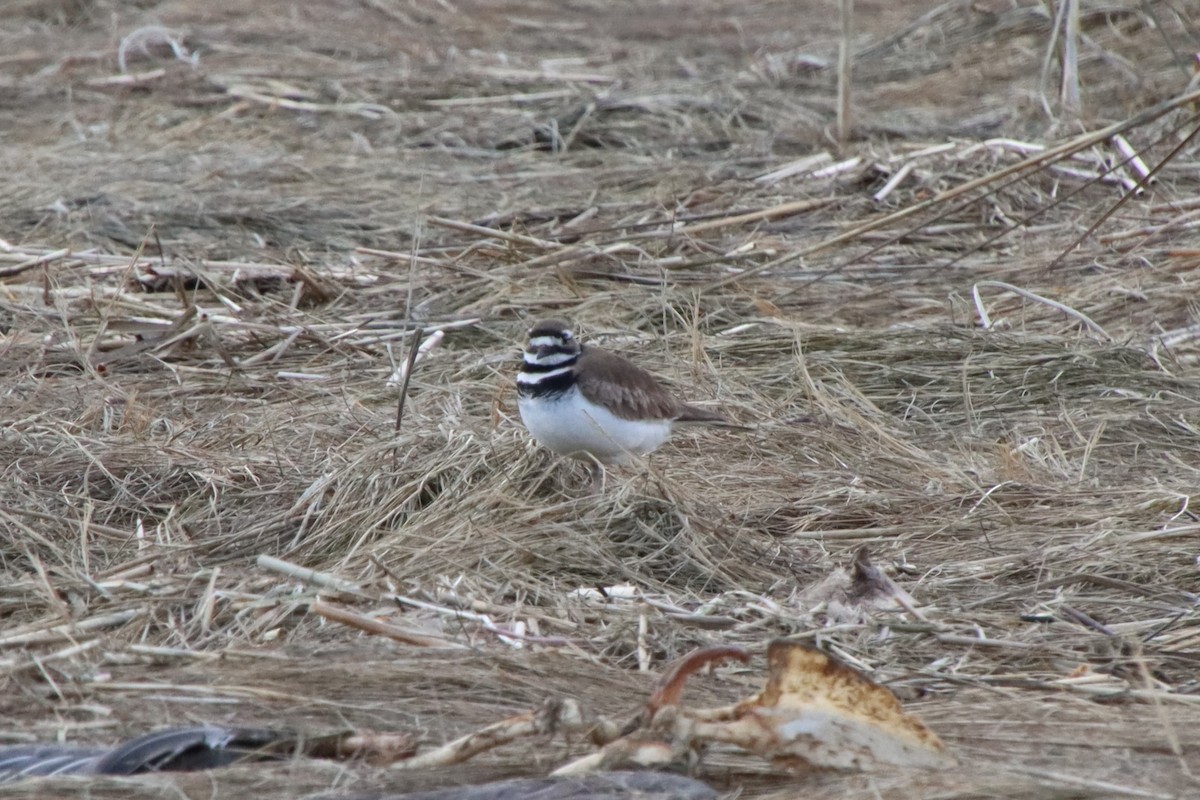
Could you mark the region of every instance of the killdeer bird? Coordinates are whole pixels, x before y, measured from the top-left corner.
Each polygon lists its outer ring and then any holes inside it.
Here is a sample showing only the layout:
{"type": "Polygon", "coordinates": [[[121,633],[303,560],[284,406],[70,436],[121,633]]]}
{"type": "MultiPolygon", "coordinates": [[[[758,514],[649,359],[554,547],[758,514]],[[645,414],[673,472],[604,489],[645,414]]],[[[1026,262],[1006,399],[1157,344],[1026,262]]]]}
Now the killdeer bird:
{"type": "Polygon", "coordinates": [[[626,463],[634,456],[649,453],[664,443],[676,421],[731,425],[727,419],[720,414],[683,403],[670,394],[655,377],[617,354],[580,343],[566,322],[555,318],[538,322],[529,330],[522,368],[517,378],[519,412],[533,439],[557,454],[615,464],[626,463]]]}

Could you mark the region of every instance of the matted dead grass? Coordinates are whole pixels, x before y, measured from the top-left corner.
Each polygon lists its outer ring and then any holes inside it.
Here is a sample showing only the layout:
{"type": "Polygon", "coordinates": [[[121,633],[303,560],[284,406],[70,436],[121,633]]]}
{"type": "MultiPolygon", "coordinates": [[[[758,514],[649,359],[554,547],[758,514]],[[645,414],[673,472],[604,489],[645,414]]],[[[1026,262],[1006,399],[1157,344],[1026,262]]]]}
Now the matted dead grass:
{"type": "MultiPolygon", "coordinates": [[[[609,3],[164,3],[22,1],[1,14],[0,361],[5,426],[0,433],[0,633],[5,741],[109,741],[164,725],[206,720],[323,731],[347,725],[418,732],[429,746],[562,695],[619,720],[635,713],[662,665],[699,644],[738,643],[760,654],[776,635],[812,640],[891,687],[943,737],[962,765],[948,773],[786,776],[749,757],[710,752],[701,775],[746,797],[1185,797],[1195,794],[1200,526],[1190,504],[1200,480],[1200,251],[1195,103],[1182,55],[1196,50],[1197,24],[1175,3],[1082,4],[1084,121],[1054,123],[1056,69],[1040,78],[1051,26],[1040,4],[858,4],[857,138],[840,150],[831,143],[837,5],[671,3],[613,13],[609,3]],[[753,430],[684,433],[641,466],[610,471],[599,495],[581,470],[534,449],[516,418],[513,378],[525,323],[553,313],[664,376],[691,399],[711,402],[753,430]],[[914,599],[920,616],[855,609],[822,589],[863,544],[914,599]],[[427,649],[370,637],[309,612],[317,598],[468,649],[427,649]],[[1163,170],[1076,248],[1067,250],[1138,178],[1132,167],[1090,183],[1120,157],[1107,126],[1163,170]],[[392,375],[417,330],[445,337],[416,367],[399,431],[392,375]],[[116,69],[122,37],[153,23],[175,33],[183,61],[152,30],[116,69]],[[320,573],[305,580],[263,555],[320,573]]],[[[404,790],[547,772],[578,749],[557,740],[490,753],[462,768],[399,775],[367,767],[301,762],[150,779],[0,785],[0,797],[296,796],[331,788],[404,790]]],[[[688,699],[725,704],[760,686],[762,663],[693,680],[688,699]]]]}

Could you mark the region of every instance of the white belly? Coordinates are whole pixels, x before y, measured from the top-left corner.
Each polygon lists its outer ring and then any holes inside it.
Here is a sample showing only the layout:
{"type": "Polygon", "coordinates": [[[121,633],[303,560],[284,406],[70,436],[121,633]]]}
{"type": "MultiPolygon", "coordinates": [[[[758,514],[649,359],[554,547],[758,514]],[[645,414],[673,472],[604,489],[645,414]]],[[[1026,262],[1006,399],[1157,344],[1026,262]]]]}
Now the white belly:
{"type": "Polygon", "coordinates": [[[648,421],[632,421],[619,418],[604,408],[587,402],[576,388],[554,398],[519,398],[519,411],[525,425],[535,440],[555,453],[582,458],[589,454],[602,461],[620,464],[629,460],[631,454],[643,454],[655,450],[668,438],[671,426],[670,420],[648,421]]]}

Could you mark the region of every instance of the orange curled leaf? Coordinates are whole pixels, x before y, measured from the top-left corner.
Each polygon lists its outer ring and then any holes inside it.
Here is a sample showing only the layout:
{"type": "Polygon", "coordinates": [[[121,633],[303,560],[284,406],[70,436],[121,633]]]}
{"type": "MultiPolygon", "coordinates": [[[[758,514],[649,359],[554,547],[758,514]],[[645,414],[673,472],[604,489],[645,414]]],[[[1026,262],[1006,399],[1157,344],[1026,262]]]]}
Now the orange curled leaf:
{"type": "Polygon", "coordinates": [[[750,653],[743,648],[735,646],[712,646],[695,650],[676,660],[670,664],[647,703],[647,719],[653,718],[654,714],[662,707],[670,705],[678,705],[686,680],[690,675],[709,664],[731,659],[746,663],[750,661],[750,653]]]}

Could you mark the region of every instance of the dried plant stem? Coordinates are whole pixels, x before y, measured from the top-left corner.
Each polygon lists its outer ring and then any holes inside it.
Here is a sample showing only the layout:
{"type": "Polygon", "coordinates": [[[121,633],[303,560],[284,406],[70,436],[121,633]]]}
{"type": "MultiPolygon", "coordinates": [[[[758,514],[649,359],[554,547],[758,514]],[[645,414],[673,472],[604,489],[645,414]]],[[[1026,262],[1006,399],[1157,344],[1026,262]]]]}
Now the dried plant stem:
{"type": "Polygon", "coordinates": [[[853,125],[852,105],[853,69],[853,51],[852,46],[854,23],[853,0],[839,0],[840,16],[840,32],[838,56],[837,113],[837,140],[844,145],[851,137],[853,125]]]}

